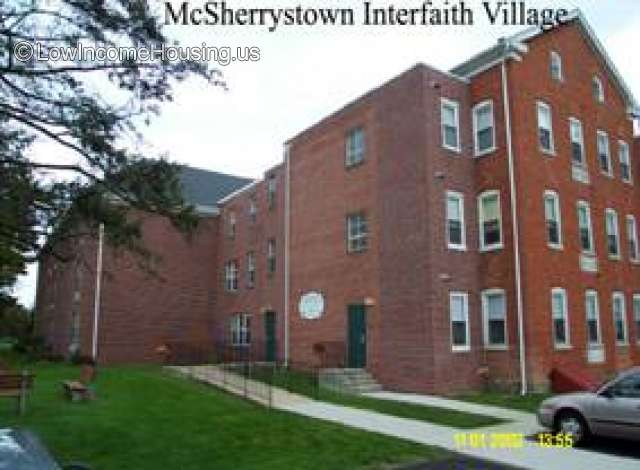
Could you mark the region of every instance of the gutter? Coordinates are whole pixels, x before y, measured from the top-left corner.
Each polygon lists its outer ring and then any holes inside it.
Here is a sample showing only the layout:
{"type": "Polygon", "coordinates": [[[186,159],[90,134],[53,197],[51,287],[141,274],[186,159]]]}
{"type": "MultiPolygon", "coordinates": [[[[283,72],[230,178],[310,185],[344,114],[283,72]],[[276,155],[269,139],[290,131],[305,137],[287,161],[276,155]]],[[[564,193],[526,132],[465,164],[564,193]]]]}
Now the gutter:
{"type": "Polygon", "coordinates": [[[521,385],[521,395],[527,395],[526,352],[524,332],[523,303],[522,293],[521,270],[519,235],[519,231],[516,190],[514,165],[514,156],[512,136],[512,128],[508,87],[507,57],[502,60],[501,68],[506,137],[507,142],[511,211],[514,255],[515,280],[517,311],[519,346],[520,377],[521,385]]]}
{"type": "Polygon", "coordinates": [[[290,281],[290,237],[289,233],[290,229],[290,144],[285,144],[284,152],[285,162],[285,202],[284,227],[285,231],[284,236],[285,247],[284,260],[284,321],[285,325],[284,334],[284,363],[285,367],[289,365],[290,348],[289,325],[289,303],[290,281]]]}
{"type": "Polygon", "coordinates": [[[94,295],[94,313],[92,339],[92,357],[94,361],[97,361],[98,347],[98,334],[100,314],[101,292],[101,287],[103,264],[104,227],[103,222],[99,226],[98,246],[96,264],[96,281],[94,295]]]}

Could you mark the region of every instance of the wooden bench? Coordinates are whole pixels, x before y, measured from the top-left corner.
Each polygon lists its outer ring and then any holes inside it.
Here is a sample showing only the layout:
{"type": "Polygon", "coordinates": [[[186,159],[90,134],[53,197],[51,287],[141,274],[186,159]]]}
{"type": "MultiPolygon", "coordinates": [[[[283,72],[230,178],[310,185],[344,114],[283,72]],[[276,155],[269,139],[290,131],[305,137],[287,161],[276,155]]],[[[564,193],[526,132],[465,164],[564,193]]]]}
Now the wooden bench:
{"type": "Polygon", "coordinates": [[[0,397],[12,397],[17,399],[17,409],[19,414],[22,415],[26,409],[26,401],[28,390],[33,386],[33,375],[25,371],[21,372],[14,372],[0,371],[0,397]]]}

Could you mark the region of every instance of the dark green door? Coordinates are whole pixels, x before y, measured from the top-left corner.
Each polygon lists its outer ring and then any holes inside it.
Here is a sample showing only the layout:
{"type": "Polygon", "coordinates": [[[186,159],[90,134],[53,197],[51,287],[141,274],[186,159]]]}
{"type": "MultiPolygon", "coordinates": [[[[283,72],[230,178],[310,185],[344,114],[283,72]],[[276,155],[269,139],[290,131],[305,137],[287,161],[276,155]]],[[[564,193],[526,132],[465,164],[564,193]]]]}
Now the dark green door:
{"type": "Polygon", "coordinates": [[[276,360],[277,343],[276,342],[276,316],[275,312],[270,311],[265,313],[265,345],[266,349],[265,352],[266,358],[265,356],[266,361],[271,362],[275,362],[276,360]]]}
{"type": "Polygon", "coordinates": [[[348,308],[348,368],[364,368],[366,365],[366,353],[367,349],[366,340],[366,317],[364,305],[350,305],[348,308]]]}

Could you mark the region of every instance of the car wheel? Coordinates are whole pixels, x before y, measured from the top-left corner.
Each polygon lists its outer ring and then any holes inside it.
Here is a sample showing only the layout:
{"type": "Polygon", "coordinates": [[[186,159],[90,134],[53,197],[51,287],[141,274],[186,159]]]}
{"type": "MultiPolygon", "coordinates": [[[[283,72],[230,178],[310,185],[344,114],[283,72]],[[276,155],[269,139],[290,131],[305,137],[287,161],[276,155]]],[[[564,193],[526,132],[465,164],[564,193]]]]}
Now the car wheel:
{"type": "Polygon", "coordinates": [[[571,436],[573,441],[573,445],[577,446],[584,443],[588,437],[589,433],[588,427],[583,417],[579,413],[572,411],[562,411],[558,416],[555,421],[554,431],[557,433],[571,436]]]}

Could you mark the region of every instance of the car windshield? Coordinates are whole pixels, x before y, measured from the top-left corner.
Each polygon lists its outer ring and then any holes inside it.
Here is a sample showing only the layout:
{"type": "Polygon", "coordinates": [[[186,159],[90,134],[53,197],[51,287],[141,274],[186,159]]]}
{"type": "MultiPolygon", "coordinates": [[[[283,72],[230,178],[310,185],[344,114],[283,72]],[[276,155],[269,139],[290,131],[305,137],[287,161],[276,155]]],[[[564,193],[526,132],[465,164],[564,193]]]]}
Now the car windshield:
{"type": "Polygon", "coordinates": [[[596,385],[596,386],[592,387],[591,391],[595,393],[602,389],[603,387],[616,379],[620,376],[620,373],[618,373],[610,376],[601,382],[596,385]]]}

